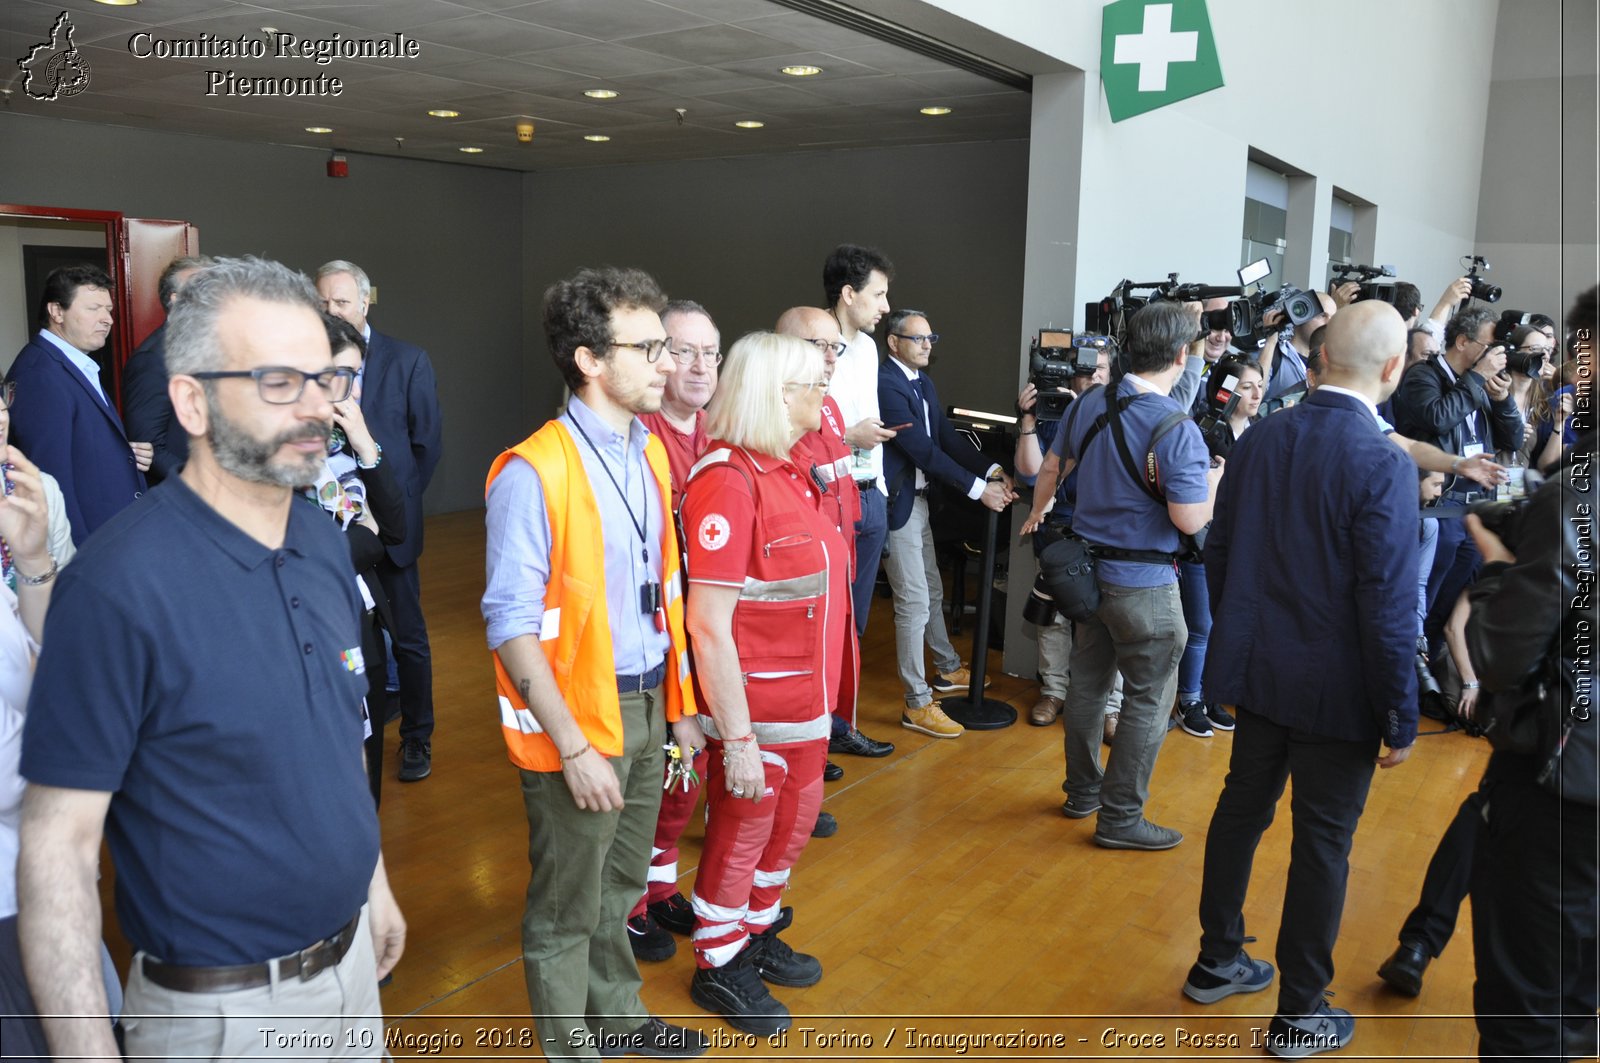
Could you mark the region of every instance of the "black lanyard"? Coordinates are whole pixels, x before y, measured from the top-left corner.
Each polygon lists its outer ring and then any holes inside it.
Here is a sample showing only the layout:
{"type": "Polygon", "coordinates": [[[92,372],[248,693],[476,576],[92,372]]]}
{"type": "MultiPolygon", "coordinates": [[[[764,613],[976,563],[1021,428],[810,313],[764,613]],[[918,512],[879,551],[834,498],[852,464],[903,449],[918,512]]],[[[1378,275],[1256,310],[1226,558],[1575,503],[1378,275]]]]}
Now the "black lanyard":
{"type": "MultiPolygon", "coordinates": [[[[641,544],[641,555],[645,567],[644,582],[640,587],[640,609],[645,615],[659,614],[662,606],[661,584],[651,579],[649,570],[650,558],[647,534],[649,510],[647,483],[642,481],[642,498],[643,519],[636,517],[624,488],[618,481],[605,459],[575,417],[569,416],[570,422],[592,451],[622,501],[641,544]]],[[[658,630],[663,630],[661,618],[657,615],[658,630]]],[[[624,446],[625,475],[627,443],[625,439],[624,446]]]]}

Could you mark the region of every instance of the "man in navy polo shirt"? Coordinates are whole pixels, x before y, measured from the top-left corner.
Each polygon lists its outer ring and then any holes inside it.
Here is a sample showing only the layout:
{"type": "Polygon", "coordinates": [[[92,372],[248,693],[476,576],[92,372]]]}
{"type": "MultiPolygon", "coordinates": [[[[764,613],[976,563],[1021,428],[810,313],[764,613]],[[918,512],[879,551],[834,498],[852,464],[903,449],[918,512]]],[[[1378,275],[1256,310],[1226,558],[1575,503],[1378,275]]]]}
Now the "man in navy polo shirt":
{"type": "Polygon", "coordinates": [[[1168,850],[1183,841],[1180,833],[1144,819],[1143,808],[1175,692],[1177,667],[1187,639],[1174,562],[1181,532],[1194,534],[1209,522],[1221,467],[1208,469],[1208,452],[1197,427],[1185,417],[1151,445],[1160,423],[1184,409],[1168,395],[1185,370],[1188,347],[1199,326],[1193,307],[1159,301],[1140,309],[1128,322],[1129,371],[1114,386],[1088,391],[1072,405],[1052,445],[1064,476],[1074,463],[1079,467],[1077,503],[1072,517],[1075,534],[1095,545],[1102,602],[1096,614],[1077,625],[1065,708],[1066,816],[1078,819],[1099,812],[1094,840],[1108,849],[1168,850]],[[1118,670],[1124,678],[1124,696],[1116,738],[1103,772],[1098,759],[1105,705],[1118,670]],[[1139,474],[1150,477],[1148,456],[1153,455],[1158,468],[1149,489],[1165,498],[1159,502],[1135,479],[1121,453],[1116,426],[1101,418],[1114,391],[1128,457],[1139,474]]]}
{"type": "Polygon", "coordinates": [[[321,1057],[378,1057],[384,1048],[377,982],[400,959],[406,927],[388,886],[362,760],[360,601],[344,543],[332,523],[292,498],[325,458],[333,402],[348,396],[353,377],[333,365],[315,293],[302,275],[260,259],[222,260],[189,282],[169,317],[167,353],[175,415],[191,438],[191,457],[183,470],[113,519],[82,548],[54,594],[24,737],[21,771],[29,783],[21,824],[19,931],[28,979],[57,1057],[118,1059],[99,973],[100,908],[96,884],[102,830],[115,861],[117,919],[135,948],[123,1019],[130,1056],[279,1056],[312,1050],[321,1057]],[[95,667],[84,667],[84,646],[94,646],[95,667]]]}

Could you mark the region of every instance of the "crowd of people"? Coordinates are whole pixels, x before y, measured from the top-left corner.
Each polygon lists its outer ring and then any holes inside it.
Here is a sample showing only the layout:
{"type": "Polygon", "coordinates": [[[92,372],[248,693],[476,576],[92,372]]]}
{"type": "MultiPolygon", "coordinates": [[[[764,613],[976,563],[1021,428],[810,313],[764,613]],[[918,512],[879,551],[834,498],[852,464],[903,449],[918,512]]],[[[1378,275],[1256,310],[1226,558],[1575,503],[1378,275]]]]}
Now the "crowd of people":
{"type": "MultiPolygon", "coordinates": [[[[1580,528],[1530,530],[1592,488],[1594,291],[1578,302],[1563,336],[1538,316],[1510,327],[1453,284],[1426,320],[1415,287],[1399,285],[1393,302],[1358,300],[1354,284],[1316,295],[1323,313],[1292,326],[1273,311],[1261,346],[1201,324],[1210,305],[1151,301],[1071,384],[1060,419],[1043,419],[1036,385],[1022,388],[1013,472],[952,428],[927,369],[939,338],[930,312],[889,306],[894,267],[881,251],[841,244],[822,266],[822,297],[727,345],[705,305],[667,296],[639,269],[582,269],[544,292],[544,336],[569,396],[560,413],[495,459],[486,478],[487,579],[482,604],[506,749],[522,783],[531,870],[521,930],[529,1004],[548,1056],[701,1055],[707,1036],[656,1017],[642,1000],[639,966],[693,946],[692,1001],[751,1035],[787,1030],[791,1012],[768,988],[817,984],[824,964],[783,939],[806,924],[781,898],[809,841],[841,829],[821,801],[844,756],[885,757],[895,748],[857,727],[860,650],[881,565],[892,597],[902,728],[942,741],[965,734],[935,698],[974,682],[946,628],[929,493],[1003,512],[1034,481],[1024,525],[1064,609],[1040,616],[1037,727],[1063,722],[1065,817],[1095,820],[1094,842],[1119,850],[1170,850],[1184,835],[1146,816],[1151,778],[1167,732],[1234,731],[1230,765],[1206,838],[1198,955],[1181,990],[1199,1004],[1279,986],[1267,1049],[1294,1058],[1348,1045],[1355,1019],[1326,1001],[1353,836],[1374,771],[1404,763],[1417,736],[1420,674],[1457,676],[1443,714],[1489,730],[1497,748],[1484,783],[1449,829],[1382,979],[1413,996],[1472,888],[1483,1052],[1575,1051],[1594,1042],[1595,849],[1551,840],[1595,829],[1594,740],[1586,713],[1528,739],[1530,674],[1569,677],[1561,705],[1588,704],[1587,671],[1541,665],[1583,656],[1559,607],[1585,589],[1580,528]],[[1248,955],[1242,910],[1255,850],[1291,777],[1295,836],[1274,965],[1248,955]],[[678,841],[703,798],[705,842],[689,897],[679,892],[678,841]],[[1498,495],[1534,493],[1528,516],[1489,527],[1466,510],[1498,495]],[[1537,891],[1504,872],[1505,858],[1549,869],[1537,891]],[[1531,909],[1564,928],[1558,940],[1528,931],[1531,909]],[[1053,565],[1059,543],[1081,547],[1070,571],[1053,565]]],[[[3,746],[0,773],[0,978],[7,1055],[102,1058],[260,1053],[259,1016],[292,1015],[337,1056],[383,1053],[380,983],[402,956],[407,926],[388,883],[377,834],[386,720],[401,717],[398,779],[417,783],[432,773],[432,670],[420,593],[421,497],[442,453],[437,389],[426,352],[371,329],[368,275],[340,259],[306,277],[275,262],[178,258],[160,280],[167,320],[126,363],[120,416],[92,358],[111,331],[112,282],[95,266],[58,269],[47,281],[39,328],[0,389],[3,746]],[[103,947],[96,879],[102,838],[115,861],[117,921],[136,950],[123,995],[103,947]]]]}

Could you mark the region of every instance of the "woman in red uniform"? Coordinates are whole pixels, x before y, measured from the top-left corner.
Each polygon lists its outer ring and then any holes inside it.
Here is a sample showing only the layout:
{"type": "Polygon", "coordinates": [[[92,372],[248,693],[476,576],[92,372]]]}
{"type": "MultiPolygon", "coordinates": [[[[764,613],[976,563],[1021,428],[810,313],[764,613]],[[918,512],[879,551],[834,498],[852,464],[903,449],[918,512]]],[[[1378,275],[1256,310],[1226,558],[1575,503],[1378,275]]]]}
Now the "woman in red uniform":
{"type": "Polygon", "coordinates": [[[687,622],[706,705],[701,718],[710,746],[705,845],[692,897],[696,966],[691,998],[747,1033],[768,1034],[788,1028],[791,1016],[762,983],[807,987],[821,979],[821,964],[780,941],[780,895],[818,816],[833,697],[838,692],[849,594],[847,547],[824,510],[801,437],[819,427],[825,384],[821,354],[814,346],[792,337],[753,332],[732,346],[708,412],[709,447],[690,477],[681,512],[693,593],[687,596],[687,622]]]}

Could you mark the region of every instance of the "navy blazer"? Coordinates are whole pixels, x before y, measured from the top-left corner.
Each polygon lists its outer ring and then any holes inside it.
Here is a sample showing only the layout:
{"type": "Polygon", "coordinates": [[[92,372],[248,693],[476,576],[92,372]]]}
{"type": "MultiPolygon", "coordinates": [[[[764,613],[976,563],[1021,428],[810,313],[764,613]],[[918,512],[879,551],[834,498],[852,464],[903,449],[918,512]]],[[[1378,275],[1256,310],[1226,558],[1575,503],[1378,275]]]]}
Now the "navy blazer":
{"type": "Polygon", "coordinates": [[[889,493],[887,506],[888,528],[896,531],[909,521],[915,498],[915,469],[921,469],[930,481],[944,481],[965,497],[971,489],[973,477],[983,479],[994,463],[966,438],[955,430],[942,410],[931,377],[922,372],[926,387],[930,432],[924,428],[922,401],[913,383],[890,357],[880,367],[878,388],[881,420],[888,428],[909,422],[911,427],[899,430],[894,438],[884,445],[884,474],[889,493]]]}
{"type": "Polygon", "coordinates": [[[11,413],[11,439],[36,464],[55,478],[61,488],[74,543],[80,545],[100,526],[140,496],[147,486],[130,448],[118,413],[101,398],[87,378],[51,343],[36,335],[19,353],[7,378],[17,383],[17,402],[11,413]]]}
{"type": "Polygon", "coordinates": [[[1419,516],[1417,471],[1410,458],[1384,435],[1365,406],[1355,398],[1318,389],[1297,406],[1271,415],[1248,430],[1230,453],[1203,556],[1214,619],[1206,654],[1203,687],[1207,700],[1244,707],[1287,727],[1338,740],[1383,742],[1393,749],[1411,745],[1417,729],[1417,684],[1413,665],[1417,643],[1416,594],[1419,516]]]}
{"type": "Polygon", "coordinates": [[[189,446],[188,433],[175,421],[168,389],[169,376],[164,361],[165,321],[138,346],[122,368],[122,411],[127,436],[130,440],[151,443],[155,454],[146,478],[151,485],[177,473],[187,461],[189,446]]]}
{"type": "Polygon", "coordinates": [[[422,349],[372,329],[363,370],[362,413],[376,441],[383,449],[383,462],[391,463],[405,503],[405,537],[400,543],[387,546],[391,561],[400,568],[415,564],[423,548],[423,496],[442,454],[442,427],[435,374],[429,358],[422,349]]]}

